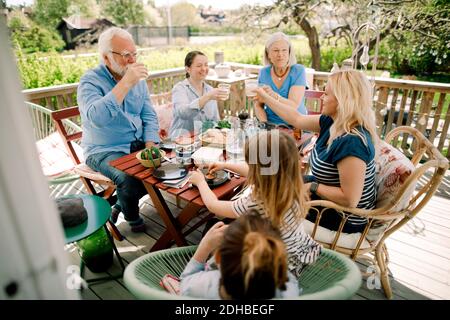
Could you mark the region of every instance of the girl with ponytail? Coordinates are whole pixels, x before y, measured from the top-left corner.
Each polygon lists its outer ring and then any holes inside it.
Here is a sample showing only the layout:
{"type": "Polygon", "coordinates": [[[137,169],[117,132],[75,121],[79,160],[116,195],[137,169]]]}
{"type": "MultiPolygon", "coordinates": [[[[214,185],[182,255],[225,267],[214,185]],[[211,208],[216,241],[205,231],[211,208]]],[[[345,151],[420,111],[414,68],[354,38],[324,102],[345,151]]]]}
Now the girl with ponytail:
{"type": "Polygon", "coordinates": [[[201,241],[197,250],[181,275],[181,294],[185,296],[212,299],[233,299],[246,300],[296,297],[300,294],[296,277],[288,271],[288,265],[286,248],[280,237],[279,231],[266,219],[254,212],[243,216],[233,222],[229,226],[220,221],[212,227],[201,241]],[[219,269],[212,270],[207,267],[206,261],[212,252],[219,269]]]}
{"type": "Polygon", "coordinates": [[[198,187],[202,199],[209,211],[220,217],[235,219],[253,209],[271,222],[273,226],[279,229],[288,253],[289,268],[298,278],[303,267],[307,264],[313,263],[321,252],[321,245],[315,241],[304,231],[302,223],[308,210],[305,190],[300,172],[299,161],[300,161],[294,139],[287,133],[277,130],[261,131],[247,142],[245,146],[245,163],[222,162],[212,164],[209,169],[212,172],[223,169],[231,170],[247,177],[247,188],[236,199],[229,201],[219,200],[209,187],[202,173],[194,172],[190,178],[191,183],[198,187]]]}

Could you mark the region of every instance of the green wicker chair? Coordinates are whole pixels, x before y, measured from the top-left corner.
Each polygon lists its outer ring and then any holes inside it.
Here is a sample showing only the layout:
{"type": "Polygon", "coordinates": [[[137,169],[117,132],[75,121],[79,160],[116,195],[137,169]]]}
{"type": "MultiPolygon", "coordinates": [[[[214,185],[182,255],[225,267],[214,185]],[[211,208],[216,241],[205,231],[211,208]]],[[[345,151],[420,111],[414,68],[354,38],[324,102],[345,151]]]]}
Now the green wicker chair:
{"type": "MultiPolygon", "coordinates": [[[[303,294],[298,297],[299,300],[311,300],[348,299],[352,297],[360,287],[361,283],[361,274],[355,263],[348,258],[341,254],[324,248],[321,254],[317,261],[313,264],[305,267],[299,280],[300,287],[303,288],[303,294]]],[[[165,274],[171,274],[179,277],[198,246],[188,246],[158,251],[147,254],[131,262],[126,268],[124,275],[124,281],[126,286],[131,293],[139,299],[155,299],[159,300],[180,299],[193,299],[192,297],[172,295],[160,287],[159,282],[165,274]]]]}
{"type": "MultiPolygon", "coordinates": [[[[24,102],[30,114],[33,126],[33,130],[36,142],[44,140],[52,134],[56,132],[56,128],[51,116],[51,110],[39,105],[29,102],[24,102]]],[[[70,183],[80,178],[79,176],[70,170],[54,176],[48,177],[48,181],[50,185],[53,185],[70,183]]],[[[66,128],[69,133],[80,131],[81,127],[69,120],[65,120],[64,124],[66,128]]]]}

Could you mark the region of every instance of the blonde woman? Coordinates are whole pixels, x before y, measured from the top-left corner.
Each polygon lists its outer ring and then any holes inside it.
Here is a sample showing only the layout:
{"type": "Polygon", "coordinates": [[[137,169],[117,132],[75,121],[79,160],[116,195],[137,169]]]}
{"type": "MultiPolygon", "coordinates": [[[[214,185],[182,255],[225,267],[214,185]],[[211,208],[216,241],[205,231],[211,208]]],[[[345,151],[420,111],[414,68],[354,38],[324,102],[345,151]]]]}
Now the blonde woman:
{"type": "MultiPolygon", "coordinates": [[[[288,37],[282,32],[276,32],[267,41],[265,45],[264,60],[265,67],[260,70],[258,81],[260,85],[264,85],[265,90],[277,103],[282,105],[286,108],[294,109],[302,114],[308,114],[304,103],[304,99],[306,84],[306,72],[304,66],[296,63],[296,57],[291,43],[288,37]]],[[[266,100],[257,100],[255,111],[257,118],[262,122],[266,122],[277,125],[282,124],[287,124],[287,122],[278,116],[272,109],[272,101],[266,100]]]]}
{"type": "MultiPolygon", "coordinates": [[[[313,176],[310,183],[305,184],[313,199],[327,199],[343,206],[370,209],[375,207],[376,196],[375,181],[374,145],[377,140],[375,125],[375,117],[372,107],[372,87],[366,76],[361,72],[354,70],[347,70],[335,73],[330,76],[323,97],[323,110],[321,115],[303,116],[292,110],[285,108],[262,89],[258,87],[257,92],[261,99],[270,101],[275,112],[295,127],[304,130],[319,132],[320,134],[310,158],[311,171],[313,176]]],[[[366,219],[354,216],[350,216],[344,227],[344,232],[351,233],[362,231],[367,223],[366,219]]],[[[341,221],[339,213],[323,215],[320,225],[332,230],[337,230],[341,221]]],[[[314,216],[310,214],[307,219],[314,221],[314,216]]]]}
{"type": "Polygon", "coordinates": [[[321,246],[306,234],[301,223],[307,211],[306,200],[303,183],[300,174],[298,153],[293,138],[284,132],[276,130],[264,131],[252,137],[245,147],[245,163],[216,163],[210,166],[210,173],[223,169],[228,169],[247,177],[247,190],[237,200],[227,201],[219,200],[209,187],[201,172],[194,172],[190,179],[192,184],[196,185],[208,210],[220,217],[231,218],[237,218],[252,209],[256,210],[263,216],[270,220],[275,227],[279,228],[283,240],[286,245],[289,256],[289,269],[298,277],[304,265],[314,262],[321,250],[321,246]],[[270,166],[267,162],[261,155],[267,155],[271,161],[270,166]],[[266,170],[273,165],[275,170],[266,170]]]}

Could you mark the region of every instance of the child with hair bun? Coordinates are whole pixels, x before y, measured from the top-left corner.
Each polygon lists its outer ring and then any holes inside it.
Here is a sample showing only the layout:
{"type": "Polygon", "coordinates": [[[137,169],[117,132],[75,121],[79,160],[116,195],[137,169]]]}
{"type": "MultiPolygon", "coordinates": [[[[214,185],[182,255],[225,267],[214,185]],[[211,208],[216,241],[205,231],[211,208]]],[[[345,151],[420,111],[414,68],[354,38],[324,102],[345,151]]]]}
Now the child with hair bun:
{"type": "Polygon", "coordinates": [[[181,295],[192,297],[211,299],[233,299],[246,300],[297,297],[300,293],[296,277],[288,271],[288,265],[286,248],[280,237],[279,231],[266,219],[257,214],[250,213],[239,218],[227,226],[222,222],[216,223],[206,234],[200,243],[194,255],[182,273],[180,287],[181,295]],[[210,269],[206,262],[212,252],[219,269],[210,269]]]}

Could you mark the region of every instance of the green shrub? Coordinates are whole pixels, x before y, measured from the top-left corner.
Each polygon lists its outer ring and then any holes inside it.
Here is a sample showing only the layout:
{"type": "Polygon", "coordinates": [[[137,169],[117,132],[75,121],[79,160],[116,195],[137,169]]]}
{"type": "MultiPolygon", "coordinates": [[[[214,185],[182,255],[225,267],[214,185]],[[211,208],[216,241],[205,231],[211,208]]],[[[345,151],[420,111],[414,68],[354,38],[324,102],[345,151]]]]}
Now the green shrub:
{"type": "Polygon", "coordinates": [[[352,54],[352,49],[349,47],[335,47],[323,46],[321,50],[321,71],[329,72],[332,67],[334,62],[337,62],[340,66],[345,59],[351,58],[352,54]]]}
{"type": "Polygon", "coordinates": [[[430,75],[436,72],[441,72],[450,73],[450,49],[449,44],[444,41],[422,41],[410,33],[405,33],[400,41],[393,38],[392,37],[387,39],[385,44],[389,49],[389,59],[391,62],[391,70],[396,73],[403,74],[413,74],[418,76],[426,74],[430,75]]]}
{"type": "Polygon", "coordinates": [[[11,35],[11,39],[14,47],[19,48],[25,53],[58,51],[62,50],[65,44],[61,37],[54,31],[51,31],[43,27],[38,25],[20,13],[15,13],[8,23],[8,25],[11,35]]]}

